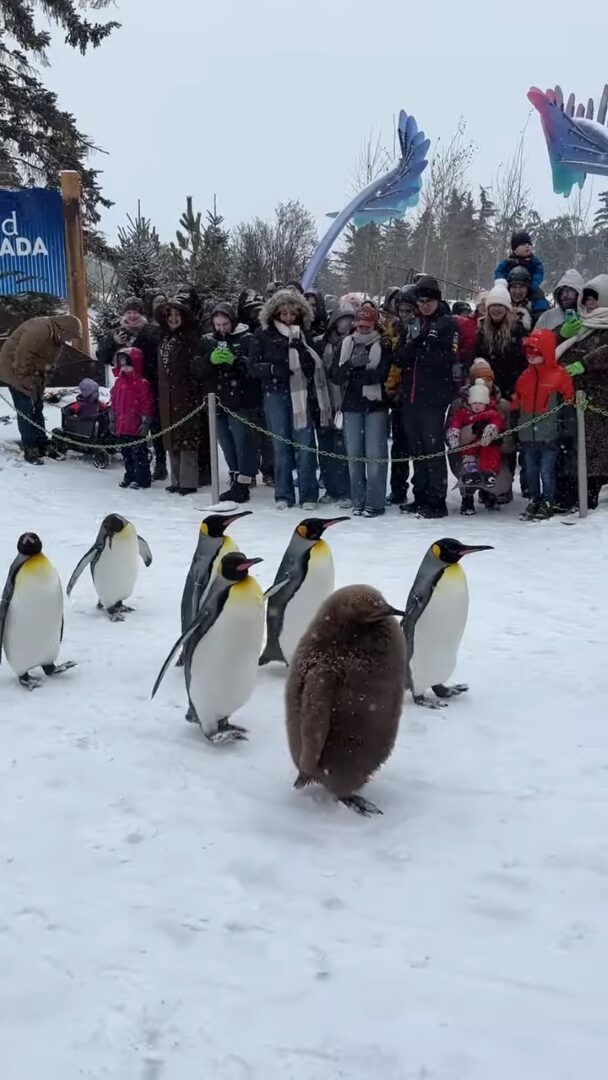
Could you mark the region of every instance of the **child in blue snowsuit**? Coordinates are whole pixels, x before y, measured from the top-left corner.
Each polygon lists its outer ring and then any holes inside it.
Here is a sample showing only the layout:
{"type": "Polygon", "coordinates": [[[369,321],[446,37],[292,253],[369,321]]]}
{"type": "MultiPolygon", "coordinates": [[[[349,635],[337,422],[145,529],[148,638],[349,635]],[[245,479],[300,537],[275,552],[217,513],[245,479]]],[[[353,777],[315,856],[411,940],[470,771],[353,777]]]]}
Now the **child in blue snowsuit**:
{"type": "Polygon", "coordinates": [[[507,280],[509,272],[518,266],[522,266],[529,272],[531,280],[531,292],[530,296],[533,316],[537,317],[543,312],[548,310],[550,306],[541,287],[544,277],[544,267],[540,258],[534,254],[531,236],[524,230],[515,230],[511,238],[511,254],[499,263],[495,271],[495,280],[507,280]]]}

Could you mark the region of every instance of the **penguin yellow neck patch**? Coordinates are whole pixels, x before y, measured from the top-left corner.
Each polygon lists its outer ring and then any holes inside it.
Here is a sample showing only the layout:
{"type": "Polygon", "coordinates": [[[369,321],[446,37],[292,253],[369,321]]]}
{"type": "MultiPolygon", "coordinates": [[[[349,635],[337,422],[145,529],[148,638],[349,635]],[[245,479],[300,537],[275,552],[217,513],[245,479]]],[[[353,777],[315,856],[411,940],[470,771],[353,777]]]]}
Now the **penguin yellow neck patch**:
{"type": "Polygon", "coordinates": [[[447,568],[442,576],[444,580],[446,580],[451,583],[459,582],[465,575],[460,565],[456,563],[449,566],[447,568]]]}
{"type": "Polygon", "coordinates": [[[24,573],[28,575],[33,574],[47,574],[51,568],[51,564],[44,554],[41,553],[30,557],[21,567],[20,574],[24,573]]]}
{"type": "Polygon", "coordinates": [[[256,579],[248,575],[245,579],[232,586],[230,593],[240,602],[246,602],[262,600],[262,603],[264,598],[262,590],[256,579]]]}
{"type": "Polygon", "coordinates": [[[329,558],[331,555],[330,549],[327,543],[323,539],[317,541],[311,550],[310,555],[310,559],[315,561],[329,558]]]}

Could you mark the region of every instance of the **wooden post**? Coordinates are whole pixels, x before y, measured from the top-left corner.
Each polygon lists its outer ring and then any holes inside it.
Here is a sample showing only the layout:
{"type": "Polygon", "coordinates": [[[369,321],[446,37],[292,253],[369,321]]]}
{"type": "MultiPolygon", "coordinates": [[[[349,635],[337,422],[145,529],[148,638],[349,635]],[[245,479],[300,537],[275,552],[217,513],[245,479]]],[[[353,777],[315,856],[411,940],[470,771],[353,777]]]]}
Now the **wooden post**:
{"type": "Polygon", "coordinates": [[[576,394],[577,436],[578,493],[579,513],[581,518],[586,518],[588,514],[587,458],[586,447],[585,416],[585,408],[586,398],[584,392],[579,390],[576,394]]]}
{"type": "Polygon", "coordinates": [[[81,200],[81,186],[80,175],[74,171],[62,171],[60,175],[64,212],[66,255],[68,283],[68,300],[69,312],[80,320],[82,325],[82,338],[71,343],[90,356],[90,342],[88,312],[88,303],[85,266],[81,200]]]}

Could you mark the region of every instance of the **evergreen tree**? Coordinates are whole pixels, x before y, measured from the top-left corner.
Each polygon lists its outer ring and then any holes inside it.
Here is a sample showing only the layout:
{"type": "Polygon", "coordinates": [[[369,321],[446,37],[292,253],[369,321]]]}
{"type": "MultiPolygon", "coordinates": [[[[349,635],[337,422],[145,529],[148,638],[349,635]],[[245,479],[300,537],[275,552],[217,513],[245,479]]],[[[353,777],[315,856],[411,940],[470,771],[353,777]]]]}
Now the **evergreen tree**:
{"type": "Polygon", "coordinates": [[[598,201],[600,205],[594,216],[594,228],[596,232],[608,235],[608,190],[599,194],[598,201]]]}
{"type": "MultiPolygon", "coordinates": [[[[91,47],[96,48],[119,24],[113,21],[103,24],[90,22],[77,10],[87,6],[75,0],[0,0],[0,187],[31,185],[58,187],[60,169],[74,169],[82,176],[84,204],[88,223],[93,225],[100,220],[98,207],[111,205],[101,194],[97,170],[86,167],[86,162],[93,145],[90,139],[79,131],[73,116],[60,107],[56,94],[46,89],[36,72],[36,67],[48,64],[46,50],[51,40],[50,31],[37,29],[35,16],[36,10],[64,30],[66,44],[84,53],[91,47]]],[[[111,0],[91,0],[90,7],[101,8],[111,0]]]]}
{"type": "Polygon", "coordinates": [[[118,245],[115,253],[116,261],[116,299],[120,304],[130,296],[137,296],[142,300],[147,292],[156,289],[163,291],[169,291],[172,280],[172,268],[168,252],[160,242],[158,234],[148,218],[142,217],[139,203],[136,217],[127,216],[127,226],[118,230],[118,245]]]}
{"type": "Polygon", "coordinates": [[[235,291],[232,271],[232,257],[229,231],[223,228],[224,217],[217,212],[217,203],[215,195],[213,210],[206,213],[207,224],[203,225],[201,213],[193,210],[193,198],[188,196],[186,210],[180,219],[180,228],[176,233],[177,245],[171,245],[176,265],[180,267],[182,279],[195,289],[202,300],[213,300],[226,299],[235,291]]]}

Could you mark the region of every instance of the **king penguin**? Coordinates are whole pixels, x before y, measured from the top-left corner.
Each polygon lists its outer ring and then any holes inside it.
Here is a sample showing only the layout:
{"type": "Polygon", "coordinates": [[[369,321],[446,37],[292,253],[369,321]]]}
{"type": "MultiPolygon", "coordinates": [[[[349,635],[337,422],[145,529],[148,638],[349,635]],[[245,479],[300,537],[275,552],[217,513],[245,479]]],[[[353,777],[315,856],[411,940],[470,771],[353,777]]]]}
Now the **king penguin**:
{"type": "Polygon", "coordinates": [[[264,665],[275,660],[289,665],[301,638],[321,606],[334,590],[335,576],[331,549],[323,538],[324,531],[331,526],[350,520],[349,516],[330,519],[309,518],[302,521],[296,528],[279,567],[274,584],[286,583],[273,598],[269,599],[266,618],[267,640],[259,664],[264,665]]]}
{"type": "Polygon", "coordinates": [[[153,698],[176,653],[183,647],[185,679],[189,702],[188,720],[198,722],[205,737],[213,744],[247,739],[247,730],[230,722],[230,716],[248,702],[254,689],[264,628],[264,595],[257,581],[249,573],[250,567],[261,562],[260,558],[249,559],[241,552],[231,552],[224,556],[204,600],[191,625],[175,644],[162,667],[152,692],[153,698]]]}
{"type": "Polygon", "coordinates": [[[238,513],[216,514],[209,515],[201,522],[197,545],[186,579],[181,602],[181,628],[183,634],[192,623],[198,611],[213,574],[216,570],[222,557],[231,552],[238,550],[234,540],[224,532],[231,524],[243,517],[250,515],[252,511],[243,511],[238,513]]]}
{"type": "Polygon", "coordinates": [[[130,597],[134,589],[137,577],[139,556],[148,568],[152,562],[152,554],[146,541],[138,535],[133,524],[118,514],[112,514],[104,518],[93,547],[82,557],[71,576],[67,589],[68,598],[86,566],[90,564],[93,582],[98,598],[98,608],[105,608],[112,621],[123,621],[125,615],[134,609],[124,606],[124,601],[130,597]]]}
{"type": "Polygon", "coordinates": [[[416,704],[434,708],[444,707],[441,702],[430,701],[423,695],[430,686],[438,699],[446,699],[468,691],[467,685],[446,686],[446,682],[456,667],[458,652],[467,621],[469,601],[466,577],[459,563],[465,555],[492,549],[489,545],[465,545],[454,539],[446,538],[435,542],[425,555],[410,592],[402,625],[405,636],[408,666],[407,683],[416,704]]]}
{"type": "Polygon", "coordinates": [[[43,553],[41,539],[34,532],[21,535],[17,546],[18,554],[10,568],[0,603],[0,662],[3,648],[9,664],[25,688],[32,690],[40,686],[42,680],[28,674],[32,668],[41,667],[45,675],[52,677],[76,666],[72,661],[55,665],[63,635],[63,596],[61,584],[57,571],[43,553]]]}

